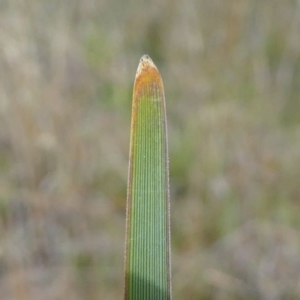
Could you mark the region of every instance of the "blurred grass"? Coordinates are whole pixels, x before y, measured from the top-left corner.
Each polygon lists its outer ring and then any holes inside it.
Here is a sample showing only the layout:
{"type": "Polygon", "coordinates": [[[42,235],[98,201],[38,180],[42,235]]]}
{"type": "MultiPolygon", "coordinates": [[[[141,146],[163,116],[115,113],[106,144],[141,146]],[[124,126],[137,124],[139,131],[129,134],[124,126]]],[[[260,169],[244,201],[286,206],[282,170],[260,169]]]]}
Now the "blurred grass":
{"type": "Polygon", "coordinates": [[[0,3],[0,276],[0,298],[4,300],[64,299],[119,299],[122,293],[126,190],[132,85],[139,57],[146,52],[156,61],[164,79],[169,130],[170,166],[172,208],[173,281],[174,299],[300,299],[299,179],[300,175],[300,100],[300,2],[295,0],[239,1],[235,0],[219,1],[153,1],[149,3],[87,0],[83,1],[5,0],[0,3]]]}

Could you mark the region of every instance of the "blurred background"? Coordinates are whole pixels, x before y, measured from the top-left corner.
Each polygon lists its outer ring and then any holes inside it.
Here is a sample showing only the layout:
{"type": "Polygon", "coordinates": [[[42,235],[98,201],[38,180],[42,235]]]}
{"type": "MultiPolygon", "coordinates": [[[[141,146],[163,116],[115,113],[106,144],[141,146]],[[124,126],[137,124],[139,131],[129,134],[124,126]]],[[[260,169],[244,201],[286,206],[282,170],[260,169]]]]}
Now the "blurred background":
{"type": "Polygon", "coordinates": [[[300,75],[300,0],[229,0],[223,1],[186,0],[121,1],[111,0],[0,0],[0,300],[75,300],[122,299],[126,192],[132,89],[139,58],[146,53],[150,55],[162,73],[165,86],[169,135],[172,229],[173,299],[225,300],[248,299],[276,300],[300,299],[300,75]]]}

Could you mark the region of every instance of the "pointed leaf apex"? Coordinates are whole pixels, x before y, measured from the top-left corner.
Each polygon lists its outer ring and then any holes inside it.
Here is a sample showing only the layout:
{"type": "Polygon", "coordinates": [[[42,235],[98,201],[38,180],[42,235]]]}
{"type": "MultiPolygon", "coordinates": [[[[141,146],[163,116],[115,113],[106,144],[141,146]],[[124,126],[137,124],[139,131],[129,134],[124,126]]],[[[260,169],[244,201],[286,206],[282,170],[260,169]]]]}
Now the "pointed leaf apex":
{"type": "Polygon", "coordinates": [[[135,83],[134,92],[138,92],[141,86],[144,88],[144,86],[148,84],[157,83],[160,88],[163,88],[163,85],[161,76],[157,68],[150,57],[147,55],[143,55],[140,60],[137,70],[135,79],[135,83]]]}

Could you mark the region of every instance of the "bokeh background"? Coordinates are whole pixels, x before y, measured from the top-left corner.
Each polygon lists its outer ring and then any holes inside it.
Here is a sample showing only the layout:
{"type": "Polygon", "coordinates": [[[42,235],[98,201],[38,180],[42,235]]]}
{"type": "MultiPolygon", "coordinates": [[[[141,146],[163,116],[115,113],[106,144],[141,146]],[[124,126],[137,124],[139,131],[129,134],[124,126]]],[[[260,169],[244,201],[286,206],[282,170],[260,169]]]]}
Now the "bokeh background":
{"type": "Polygon", "coordinates": [[[75,300],[122,299],[126,192],[132,88],[139,57],[146,53],[150,55],[160,70],[164,79],[169,133],[172,233],[173,299],[228,300],[247,299],[280,300],[300,299],[300,5],[300,0],[209,0],[161,0],[145,1],[87,0],[1,0],[0,7],[0,300],[75,300]]]}

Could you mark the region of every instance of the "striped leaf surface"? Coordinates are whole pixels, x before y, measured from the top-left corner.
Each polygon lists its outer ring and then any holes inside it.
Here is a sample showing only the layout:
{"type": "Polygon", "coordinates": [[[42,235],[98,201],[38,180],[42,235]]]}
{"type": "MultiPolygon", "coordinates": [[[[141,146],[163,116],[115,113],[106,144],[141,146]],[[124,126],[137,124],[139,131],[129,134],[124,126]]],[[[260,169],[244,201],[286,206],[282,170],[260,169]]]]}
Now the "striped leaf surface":
{"type": "Polygon", "coordinates": [[[165,103],[163,83],[159,72],[149,56],[145,55],[140,59],[134,86],[131,128],[130,155],[127,204],[127,210],[125,268],[125,300],[162,300],[171,299],[170,264],[169,193],[168,188],[168,158],[165,103]]]}

